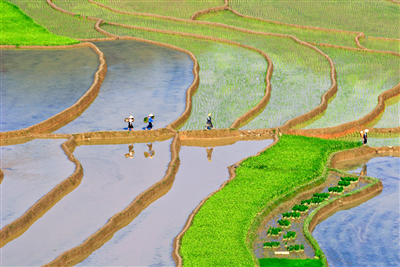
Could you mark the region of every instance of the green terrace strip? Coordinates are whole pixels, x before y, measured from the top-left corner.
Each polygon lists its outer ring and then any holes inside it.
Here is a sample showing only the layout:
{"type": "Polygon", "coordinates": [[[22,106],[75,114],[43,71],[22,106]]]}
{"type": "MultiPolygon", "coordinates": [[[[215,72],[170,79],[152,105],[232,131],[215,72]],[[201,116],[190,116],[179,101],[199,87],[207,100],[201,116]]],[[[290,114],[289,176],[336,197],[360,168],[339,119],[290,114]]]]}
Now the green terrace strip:
{"type": "Polygon", "coordinates": [[[385,105],[385,109],[380,120],[372,127],[379,128],[385,128],[400,127],[400,111],[399,113],[400,107],[400,101],[390,105],[387,102],[389,101],[386,101],[385,105]]]}
{"type": "Polygon", "coordinates": [[[6,45],[27,46],[36,45],[40,46],[42,45],[47,46],[68,45],[80,43],[79,41],[66,37],[53,34],[43,27],[38,24],[31,18],[22,12],[20,8],[4,0],[0,0],[1,17],[0,26],[1,35],[0,36],[0,45],[6,45]]]}
{"type": "Polygon", "coordinates": [[[266,21],[263,21],[255,19],[241,17],[228,10],[224,10],[224,11],[209,13],[198,17],[196,20],[206,21],[219,23],[247,29],[255,31],[267,32],[274,33],[291,35],[295,36],[301,40],[308,42],[319,43],[326,43],[351,47],[357,47],[354,39],[356,35],[355,33],[341,33],[310,29],[298,28],[292,26],[282,25],[266,21]]]}
{"type": "MultiPolygon", "coordinates": [[[[110,23],[114,22],[132,26],[185,33],[196,34],[231,40],[257,48],[268,54],[274,63],[274,71],[272,77],[272,91],[269,103],[264,111],[244,129],[268,128],[280,126],[289,120],[299,116],[311,110],[320,104],[322,95],[330,88],[331,84],[329,62],[323,56],[312,49],[298,44],[293,39],[271,36],[267,36],[245,33],[220,27],[173,21],[142,16],[132,15],[123,15],[81,0],[70,2],[55,1],[56,4],[69,11],[80,13],[91,16],[101,18],[110,23]]],[[[148,39],[150,34],[137,29],[117,28],[109,23],[101,27],[111,33],[122,36],[127,35],[148,39]]],[[[247,87],[240,89],[252,95],[254,91],[247,87]]],[[[264,79],[254,80],[251,83],[261,83],[264,79]]],[[[187,129],[194,129],[190,124],[187,129]]],[[[200,84],[202,83],[200,76],[200,84]]]]}
{"type": "Polygon", "coordinates": [[[236,170],[236,178],[207,200],[195,216],[192,225],[182,238],[180,254],[182,255],[184,266],[254,266],[253,254],[247,244],[247,235],[252,221],[267,204],[287,194],[293,189],[306,184],[323,174],[329,157],[334,152],[361,146],[360,142],[350,142],[334,140],[328,140],[298,136],[282,135],[280,141],[257,156],[244,160],[236,170]]]}
{"type": "Polygon", "coordinates": [[[38,23],[53,33],[59,35],[67,36],[71,38],[77,38],[81,39],[92,38],[103,38],[106,37],[99,33],[94,29],[95,21],[91,21],[83,18],[77,17],[72,16],[58,11],[49,6],[45,0],[10,0],[8,1],[16,5],[26,14],[38,23]]]}
{"type": "Polygon", "coordinates": [[[400,38],[399,23],[400,5],[384,0],[356,1],[350,0],[342,0],[310,1],[298,0],[288,1],[274,0],[264,1],[232,0],[228,3],[231,8],[244,15],[286,23],[334,29],[363,32],[368,36],[395,38],[400,38]]]}
{"type": "Polygon", "coordinates": [[[386,51],[390,51],[398,53],[400,53],[400,41],[399,39],[395,40],[375,39],[371,38],[364,39],[364,38],[360,40],[361,45],[369,49],[376,50],[386,51]]]}
{"type": "Polygon", "coordinates": [[[371,147],[375,147],[394,146],[400,146],[400,137],[395,137],[393,138],[368,138],[368,142],[367,145],[371,147]]]}
{"type": "Polygon", "coordinates": [[[308,129],[323,128],[336,126],[344,123],[354,121],[365,116],[373,110],[378,103],[378,96],[385,91],[390,89],[400,82],[400,58],[394,55],[356,51],[352,51],[341,49],[323,47],[320,49],[330,56],[335,64],[337,72],[338,90],[336,96],[329,105],[323,117],[304,128],[308,129]]]}
{"type": "Polygon", "coordinates": [[[193,104],[191,116],[182,129],[188,130],[197,129],[204,129],[206,121],[207,114],[212,113],[214,127],[219,128],[228,128],[235,120],[257,104],[261,100],[265,93],[265,80],[267,65],[266,60],[260,55],[252,51],[242,48],[196,39],[157,33],[133,30],[112,26],[105,26],[104,29],[115,34],[122,35],[129,35],[146,39],[174,45],[190,51],[196,56],[200,66],[200,73],[199,71],[200,82],[197,92],[193,98],[193,104]]]}
{"type": "Polygon", "coordinates": [[[160,1],[138,0],[125,1],[117,0],[96,0],[96,2],[106,5],[118,10],[122,10],[127,12],[144,13],[148,13],[161,15],[175,17],[179,18],[188,19],[196,12],[207,9],[224,5],[224,0],[166,0],[160,1]]]}
{"type": "Polygon", "coordinates": [[[320,260],[312,259],[294,259],[274,258],[266,258],[264,259],[260,259],[260,267],[321,267],[323,266],[320,260]]]}

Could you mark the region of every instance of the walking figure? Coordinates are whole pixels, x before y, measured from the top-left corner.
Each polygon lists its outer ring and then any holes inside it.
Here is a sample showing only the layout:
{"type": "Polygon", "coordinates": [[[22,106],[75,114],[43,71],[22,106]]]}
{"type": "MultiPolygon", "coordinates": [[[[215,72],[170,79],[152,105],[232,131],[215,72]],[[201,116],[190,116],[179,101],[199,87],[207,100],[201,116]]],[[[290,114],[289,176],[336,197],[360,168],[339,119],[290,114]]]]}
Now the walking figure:
{"type": "Polygon", "coordinates": [[[362,143],[363,141],[363,145],[366,145],[367,143],[367,132],[369,132],[369,130],[367,129],[365,130],[360,132],[361,136],[363,140],[362,143]]]}
{"type": "Polygon", "coordinates": [[[149,114],[149,116],[144,118],[144,123],[148,123],[149,124],[145,127],[143,127],[143,130],[152,130],[153,126],[154,118],[155,118],[153,114],[149,114]]]}
{"type": "Polygon", "coordinates": [[[209,113],[208,115],[206,124],[205,129],[209,130],[214,129],[213,127],[211,115],[213,114],[209,113]]]}
{"type": "Polygon", "coordinates": [[[131,116],[128,117],[130,118],[126,118],[125,121],[126,122],[128,122],[128,131],[133,131],[131,130],[135,127],[133,127],[134,118],[131,114],[131,116]]]}

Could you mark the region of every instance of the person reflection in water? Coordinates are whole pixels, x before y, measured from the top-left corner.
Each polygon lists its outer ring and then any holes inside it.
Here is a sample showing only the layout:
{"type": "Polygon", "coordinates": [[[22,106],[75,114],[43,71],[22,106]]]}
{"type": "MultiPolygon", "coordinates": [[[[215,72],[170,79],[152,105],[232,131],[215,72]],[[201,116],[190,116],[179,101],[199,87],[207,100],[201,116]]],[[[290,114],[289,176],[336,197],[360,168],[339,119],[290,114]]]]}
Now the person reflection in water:
{"type": "Polygon", "coordinates": [[[363,176],[367,176],[367,165],[365,164],[363,164],[362,169],[361,173],[360,171],[360,176],[365,177],[363,176]]]}
{"type": "Polygon", "coordinates": [[[133,156],[135,152],[133,150],[133,146],[134,148],[133,144],[129,144],[129,152],[125,154],[125,157],[128,158],[133,158],[133,156]]]}
{"type": "Polygon", "coordinates": [[[151,143],[149,144],[145,144],[147,145],[149,150],[148,152],[144,152],[145,159],[146,158],[148,158],[152,159],[154,157],[155,153],[155,152],[152,147],[153,147],[153,144],[151,143]]]}
{"type": "Polygon", "coordinates": [[[206,148],[207,156],[209,162],[211,162],[212,154],[213,150],[213,146],[212,148],[208,149],[210,148],[206,148]]]}

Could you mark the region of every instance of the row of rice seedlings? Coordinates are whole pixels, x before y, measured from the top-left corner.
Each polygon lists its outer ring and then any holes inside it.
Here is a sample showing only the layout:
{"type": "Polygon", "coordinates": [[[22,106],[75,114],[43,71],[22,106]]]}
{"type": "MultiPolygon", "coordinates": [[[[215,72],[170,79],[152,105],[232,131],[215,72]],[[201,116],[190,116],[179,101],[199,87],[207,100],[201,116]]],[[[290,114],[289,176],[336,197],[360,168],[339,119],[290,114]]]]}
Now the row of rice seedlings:
{"type": "Polygon", "coordinates": [[[264,1],[242,0],[231,0],[229,4],[231,8],[244,15],[276,21],[294,24],[334,29],[338,29],[352,31],[359,31],[363,32],[368,36],[376,36],[394,38],[400,38],[400,32],[398,27],[398,23],[400,11],[400,5],[395,4],[388,1],[377,0],[373,1],[362,1],[344,0],[340,1],[334,0],[322,1],[300,0],[288,1],[272,0],[264,1]]]}
{"type": "Polygon", "coordinates": [[[386,40],[382,39],[364,38],[360,40],[361,45],[369,49],[376,50],[386,51],[390,51],[398,53],[400,53],[400,40],[386,40]]]}
{"type": "Polygon", "coordinates": [[[106,37],[96,31],[94,28],[95,21],[91,21],[83,19],[84,18],[74,17],[60,12],[56,10],[49,6],[45,0],[38,1],[20,0],[10,0],[8,1],[16,5],[26,14],[30,17],[36,22],[47,29],[51,32],[58,35],[65,36],[72,38],[101,38],[106,37]]]}
{"type": "Polygon", "coordinates": [[[304,128],[309,129],[331,127],[362,118],[374,109],[378,102],[378,96],[385,91],[391,88],[400,82],[400,62],[399,58],[393,55],[351,51],[346,50],[322,47],[321,49],[333,59],[337,71],[338,91],[335,98],[329,105],[323,117],[304,128]]]}
{"type": "Polygon", "coordinates": [[[236,118],[242,115],[257,104],[264,95],[265,89],[265,79],[267,64],[264,58],[260,55],[246,49],[196,39],[128,29],[117,27],[110,25],[105,25],[104,29],[114,34],[132,36],[174,45],[190,51],[196,56],[200,66],[200,83],[197,92],[193,98],[193,106],[191,116],[186,124],[182,129],[190,130],[195,129],[203,129],[205,125],[207,114],[212,113],[214,127],[219,128],[228,128],[236,118]]]}
{"type": "Polygon", "coordinates": [[[292,189],[309,182],[321,174],[329,155],[335,151],[361,146],[359,142],[350,143],[341,141],[283,135],[278,143],[257,156],[246,159],[236,170],[236,178],[206,201],[194,218],[192,225],[184,235],[181,242],[181,254],[186,266],[254,266],[252,255],[246,245],[246,239],[251,223],[259,211],[265,208],[265,204],[279,196],[283,196],[292,189]]]}
{"type": "Polygon", "coordinates": [[[371,147],[381,147],[394,146],[400,146],[400,137],[395,137],[393,138],[368,138],[368,142],[367,145],[371,147]]]}
{"type": "Polygon", "coordinates": [[[10,3],[3,0],[0,0],[0,5],[2,14],[0,28],[1,33],[0,44],[3,45],[18,45],[16,46],[25,45],[67,45],[79,43],[79,41],[63,36],[57,36],[38,24],[33,20],[22,12],[20,8],[10,3]]]}
{"type": "Polygon", "coordinates": [[[304,29],[267,22],[254,19],[240,17],[228,10],[225,11],[215,12],[206,14],[199,17],[196,19],[199,20],[220,23],[256,31],[267,32],[291,35],[295,36],[301,40],[308,42],[322,43],[326,43],[351,47],[357,47],[354,38],[356,34],[350,33],[344,33],[330,32],[318,30],[304,29]]]}
{"type": "Polygon", "coordinates": [[[389,103],[385,103],[385,110],[380,119],[373,127],[378,128],[385,128],[400,127],[400,101],[397,102],[393,104],[389,105],[387,104],[389,103]]]}
{"type": "Polygon", "coordinates": [[[223,0],[167,0],[159,1],[137,0],[125,1],[127,0],[95,0],[98,2],[119,10],[122,10],[127,12],[144,13],[156,14],[161,15],[174,17],[186,19],[189,19],[195,12],[215,7],[221,6],[225,4],[223,0]]]}

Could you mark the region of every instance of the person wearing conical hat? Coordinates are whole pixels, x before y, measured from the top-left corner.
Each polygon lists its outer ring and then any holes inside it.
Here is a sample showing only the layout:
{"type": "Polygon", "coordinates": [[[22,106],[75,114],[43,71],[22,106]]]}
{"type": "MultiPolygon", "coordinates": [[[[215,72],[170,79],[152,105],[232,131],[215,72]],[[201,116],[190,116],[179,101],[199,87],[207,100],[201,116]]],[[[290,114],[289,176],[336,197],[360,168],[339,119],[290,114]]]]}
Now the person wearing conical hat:
{"type": "Polygon", "coordinates": [[[366,145],[367,143],[367,134],[369,131],[367,128],[365,131],[364,129],[363,140],[363,144],[366,145]]]}
{"type": "Polygon", "coordinates": [[[152,130],[153,126],[154,119],[154,115],[150,113],[148,117],[148,124],[146,128],[144,129],[148,130],[152,130]]]}
{"type": "Polygon", "coordinates": [[[127,121],[128,123],[128,131],[132,131],[133,129],[133,124],[134,118],[131,114],[131,117],[130,115],[127,121]]]}
{"type": "Polygon", "coordinates": [[[212,118],[211,119],[212,114],[210,112],[208,115],[206,124],[205,129],[206,129],[208,130],[213,129],[212,118]]]}

